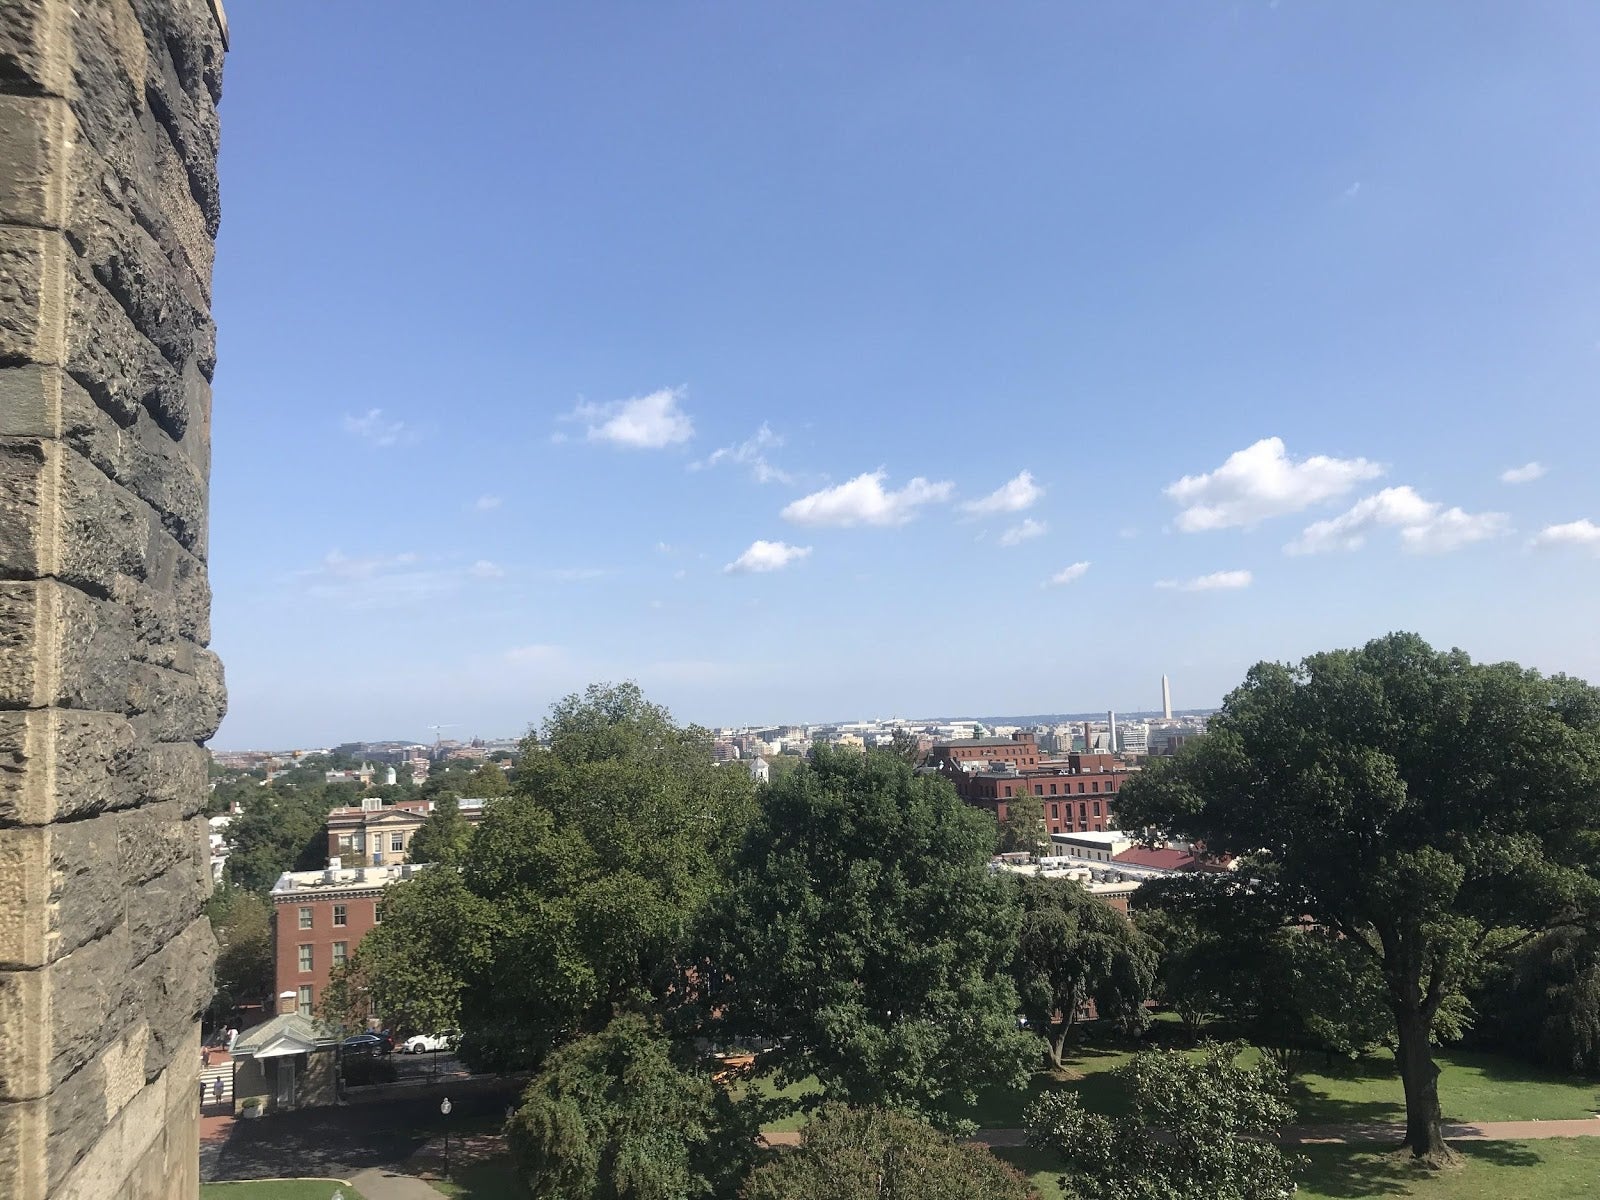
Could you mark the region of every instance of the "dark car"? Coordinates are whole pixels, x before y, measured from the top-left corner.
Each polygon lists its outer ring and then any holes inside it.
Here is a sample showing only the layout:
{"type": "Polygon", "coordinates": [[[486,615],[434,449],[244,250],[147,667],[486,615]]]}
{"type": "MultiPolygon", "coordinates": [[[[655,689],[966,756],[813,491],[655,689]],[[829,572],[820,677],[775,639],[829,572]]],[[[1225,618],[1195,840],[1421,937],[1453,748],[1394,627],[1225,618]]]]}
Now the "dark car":
{"type": "Polygon", "coordinates": [[[345,1058],[362,1057],[376,1057],[384,1053],[383,1041],[379,1036],[371,1034],[358,1034],[345,1038],[341,1045],[341,1052],[345,1058]]]}
{"type": "Polygon", "coordinates": [[[395,1048],[395,1037],[391,1030],[376,1030],[373,1036],[379,1039],[381,1046],[381,1052],[386,1055],[392,1053],[395,1048]]]}

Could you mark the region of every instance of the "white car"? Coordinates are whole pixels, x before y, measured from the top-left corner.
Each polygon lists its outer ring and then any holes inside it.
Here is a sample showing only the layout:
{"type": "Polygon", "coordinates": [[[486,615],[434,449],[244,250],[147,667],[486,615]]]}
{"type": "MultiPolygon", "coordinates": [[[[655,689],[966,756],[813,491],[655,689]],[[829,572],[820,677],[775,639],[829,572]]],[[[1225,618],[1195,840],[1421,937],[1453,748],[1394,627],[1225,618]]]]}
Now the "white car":
{"type": "Polygon", "coordinates": [[[415,1054],[441,1051],[451,1049],[457,1040],[458,1034],[454,1029],[435,1034],[418,1034],[407,1039],[403,1044],[403,1052],[407,1054],[415,1054]]]}

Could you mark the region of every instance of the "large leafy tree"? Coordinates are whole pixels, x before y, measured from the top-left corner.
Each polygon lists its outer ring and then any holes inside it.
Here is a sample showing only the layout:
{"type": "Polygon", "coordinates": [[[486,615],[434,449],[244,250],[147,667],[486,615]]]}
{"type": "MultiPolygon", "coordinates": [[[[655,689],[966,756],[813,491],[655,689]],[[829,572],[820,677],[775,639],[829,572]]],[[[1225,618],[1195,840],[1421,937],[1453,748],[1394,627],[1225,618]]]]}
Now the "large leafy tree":
{"type": "Polygon", "coordinates": [[[328,811],[359,796],[351,784],[326,787],[319,781],[300,786],[281,780],[260,788],[244,800],[243,812],[232,819],[226,831],[230,851],[225,872],[229,882],[256,892],[267,892],[285,870],[314,870],[324,865],[327,855],[325,824],[328,811]]]}
{"type": "Polygon", "coordinates": [[[1474,1033],[1484,1043],[1564,1071],[1600,1075],[1600,931],[1562,929],[1550,931],[1521,949],[1511,960],[1489,973],[1474,992],[1473,1001],[1478,1013],[1474,1033]]]}
{"type": "Polygon", "coordinates": [[[619,1016],[601,1031],[565,1045],[551,1055],[506,1125],[507,1141],[518,1170],[532,1195],[560,1200],[700,1200],[730,1196],[758,1156],[757,1122],[702,1070],[679,1059],[670,1043],[640,1014],[619,1016]]]}
{"type": "Polygon", "coordinates": [[[634,684],[597,686],[557,703],[542,731],[544,746],[530,738],[522,749],[515,791],[488,806],[452,887],[426,876],[390,889],[396,895],[425,882],[437,911],[395,907],[367,940],[380,936],[387,958],[379,964],[361,950],[381,1012],[389,1013],[393,996],[417,986],[396,975],[418,971],[431,989],[455,997],[463,1036],[460,1053],[475,1065],[507,1070],[532,1066],[563,1041],[601,1029],[617,1011],[666,1011],[682,1001],[688,988],[684,957],[691,931],[711,896],[723,885],[731,849],[738,844],[754,804],[754,788],[746,771],[717,769],[706,730],[675,725],[667,711],[646,701],[634,684]],[[444,922],[461,932],[463,952],[420,953],[408,948],[444,922]]]}
{"type": "Polygon", "coordinates": [[[1061,1069],[1065,1044],[1085,1003],[1093,998],[1098,1016],[1128,1035],[1140,1032],[1148,1022],[1144,1006],[1154,986],[1156,959],[1154,946],[1126,917],[1090,895],[1079,883],[1066,878],[1024,878],[1019,885],[1023,914],[1013,970],[1022,1011],[1033,1031],[1044,1039],[1052,1064],[1061,1069]]]}
{"type": "Polygon", "coordinates": [[[961,803],[948,781],[920,775],[893,754],[818,747],[797,771],[767,788],[707,937],[708,966],[723,1032],[772,1040],[755,1065],[789,1082],[814,1074],[827,1098],[899,1108],[949,1126],[982,1086],[1020,1083],[1033,1056],[1030,1037],[1016,1029],[1017,996],[1007,970],[1020,920],[1013,889],[988,869],[996,832],[992,815],[961,803]]]}
{"type": "Polygon", "coordinates": [[[1513,664],[1475,664],[1462,652],[1437,653],[1416,635],[1394,634],[1357,649],[1317,654],[1296,665],[1258,663],[1211,721],[1207,735],[1139,774],[1118,798],[1122,823],[1201,840],[1212,852],[1244,855],[1256,892],[1274,898],[1285,917],[1305,917],[1345,938],[1378,965],[1396,1032],[1396,1055],[1407,1101],[1406,1143],[1419,1158],[1446,1159],[1431,1034],[1442,1008],[1488,959],[1509,953],[1544,929],[1593,923],[1600,894],[1600,692],[1574,679],[1541,675],[1513,664]]]}
{"type": "Polygon", "coordinates": [[[407,846],[407,857],[411,862],[458,866],[466,858],[472,834],[472,828],[461,813],[457,797],[448,792],[434,800],[432,809],[407,846]]]}
{"type": "Polygon", "coordinates": [[[243,1005],[266,1004],[274,990],[274,965],[270,902],[259,894],[233,885],[224,884],[213,892],[206,906],[218,944],[215,974],[216,989],[211,1006],[211,1015],[219,1020],[226,1020],[235,1009],[243,1005]]]}
{"type": "Polygon", "coordinates": [[[370,995],[371,1005],[386,1023],[403,1034],[460,1028],[467,988],[492,959],[499,922],[493,907],[469,891],[457,869],[435,865],[387,889],[380,903],[381,921],[365,936],[336,984],[328,1015],[338,1023],[359,1024],[366,1013],[365,995],[370,995]]]}
{"type": "Polygon", "coordinates": [[[753,1173],[741,1193],[741,1200],[1027,1200],[1033,1193],[1026,1179],[982,1146],[959,1144],[948,1135],[898,1113],[880,1108],[853,1109],[831,1103],[814,1114],[803,1130],[799,1147],[782,1153],[753,1173]]]}
{"type": "Polygon", "coordinates": [[[1006,816],[1000,823],[998,847],[1001,853],[1026,852],[1032,854],[1044,854],[1050,846],[1050,835],[1044,818],[1043,799],[1029,793],[1024,786],[1013,800],[1008,801],[1006,816]]]}
{"type": "Polygon", "coordinates": [[[1265,1059],[1248,1068],[1237,1064],[1239,1045],[1210,1045],[1197,1061],[1177,1051],[1146,1051],[1112,1073],[1131,1096],[1131,1112],[1115,1118],[1085,1111],[1076,1092],[1048,1092],[1027,1112],[1028,1144],[1056,1153],[1068,1169],[1060,1187],[1071,1200],[1277,1200],[1292,1194],[1293,1178],[1305,1160],[1284,1153],[1274,1139],[1279,1128],[1293,1116],[1283,1073],[1265,1059]]]}

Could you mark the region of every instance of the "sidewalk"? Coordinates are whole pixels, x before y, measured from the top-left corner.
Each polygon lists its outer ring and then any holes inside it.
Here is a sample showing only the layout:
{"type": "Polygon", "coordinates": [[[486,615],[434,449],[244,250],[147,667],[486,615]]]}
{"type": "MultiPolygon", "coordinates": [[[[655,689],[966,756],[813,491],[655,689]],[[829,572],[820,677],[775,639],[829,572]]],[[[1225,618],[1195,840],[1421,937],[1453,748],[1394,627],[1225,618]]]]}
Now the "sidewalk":
{"type": "Polygon", "coordinates": [[[388,1168],[368,1168],[350,1176],[350,1183],[365,1200],[441,1200],[441,1193],[426,1183],[412,1176],[398,1174],[388,1168]]]}

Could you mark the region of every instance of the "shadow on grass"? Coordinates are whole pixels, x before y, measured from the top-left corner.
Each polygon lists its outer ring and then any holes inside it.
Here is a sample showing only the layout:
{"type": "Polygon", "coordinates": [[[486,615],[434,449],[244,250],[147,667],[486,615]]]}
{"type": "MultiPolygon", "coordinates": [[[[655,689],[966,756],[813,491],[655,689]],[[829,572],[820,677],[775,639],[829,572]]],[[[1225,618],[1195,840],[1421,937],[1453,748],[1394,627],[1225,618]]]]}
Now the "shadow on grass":
{"type": "Polygon", "coordinates": [[[502,1155],[476,1161],[453,1168],[451,1179],[439,1186],[448,1189],[445,1194],[456,1197],[460,1200],[529,1200],[530,1194],[516,1174],[508,1156],[502,1155]]]}
{"type": "MultiPolygon", "coordinates": [[[[1310,1165],[1300,1181],[1304,1189],[1335,1200],[1359,1200],[1364,1197],[1390,1195],[1410,1195],[1412,1185],[1427,1182],[1454,1171],[1472,1171],[1480,1164],[1504,1168],[1531,1168],[1541,1166],[1542,1158],[1524,1144],[1513,1142],[1456,1143],[1453,1147],[1463,1160],[1458,1165],[1435,1169],[1419,1163],[1405,1149],[1377,1149],[1334,1145],[1298,1147],[1295,1152],[1305,1155],[1310,1165]]],[[[1506,1196],[1527,1195],[1508,1180],[1506,1196]]]]}

